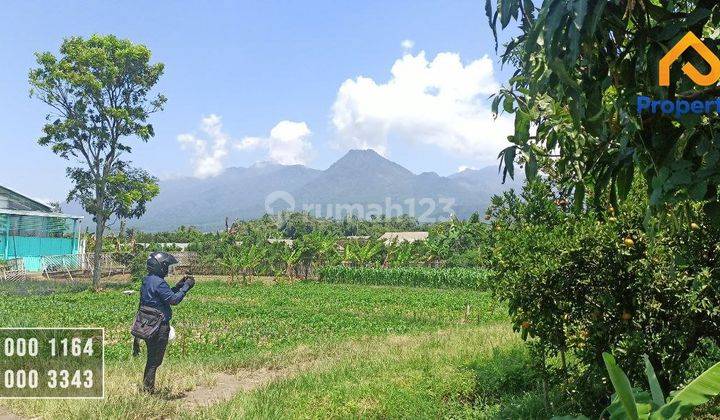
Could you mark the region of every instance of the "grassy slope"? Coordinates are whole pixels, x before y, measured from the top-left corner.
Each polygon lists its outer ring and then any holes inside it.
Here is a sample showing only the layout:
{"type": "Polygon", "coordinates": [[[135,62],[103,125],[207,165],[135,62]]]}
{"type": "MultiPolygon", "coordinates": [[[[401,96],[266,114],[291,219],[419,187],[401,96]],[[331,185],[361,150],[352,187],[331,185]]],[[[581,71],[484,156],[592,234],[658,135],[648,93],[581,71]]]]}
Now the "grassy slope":
{"type": "Polygon", "coordinates": [[[527,369],[527,354],[519,339],[505,323],[493,323],[469,328],[454,328],[428,333],[421,333],[348,343],[335,349],[332,357],[327,357],[323,368],[310,371],[289,379],[277,382],[250,394],[239,394],[232,400],[186,416],[189,418],[267,418],[271,419],[294,418],[484,418],[489,417],[512,418],[532,418],[542,414],[542,403],[527,369]]]}
{"type": "Polygon", "coordinates": [[[107,398],[104,402],[64,401],[2,402],[17,413],[50,417],[112,417],[135,418],[183,414],[176,399],[197,385],[212,382],[213,372],[249,366],[292,366],[300,358],[321,360],[315,368],[251,394],[243,394],[204,413],[211,416],[234,417],[245,410],[254,417],[281,417],[303,413],[311,417],[358,415],[393,416],[402,413],[444,413],[468,410],[469,404],[484,398],[476,389],[475,370],[486,361],[494,348],[519,349],[517,340],[507,327],[499,327],[495,322],[504,320],[504,308],[495,304],[487,294],[472,291],[315,284],[228,286],[220,282],[200,283],[176,310],[174,322],[180,337],[170,348],[166,362],[160,370],[159,383],[166,386],[161,395],[149,397],[139,394],[137,388],[144,361],[129,359],[129,323],[137,304],[137,295],[127,297],[115,289],[99,293],[83,292],[62,292],[44,295],[0,292],[0,313],[4,325],[41,326],[103,326],[107,333],[107,398]]]}

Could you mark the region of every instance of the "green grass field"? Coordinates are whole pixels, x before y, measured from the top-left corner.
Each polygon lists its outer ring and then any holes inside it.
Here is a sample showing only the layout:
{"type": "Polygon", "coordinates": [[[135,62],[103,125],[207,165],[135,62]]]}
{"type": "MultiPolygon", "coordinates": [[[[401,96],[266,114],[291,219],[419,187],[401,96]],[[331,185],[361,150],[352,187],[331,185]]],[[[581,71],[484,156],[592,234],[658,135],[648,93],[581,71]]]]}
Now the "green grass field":
{"type": "Polygon", "coordinates": [[[0,315],[5,326],[94,326],[106,328],[106,399],[102,401],[53,400],[0,402],[7,409],[18,416],[52,418],[132,418],[165,417],[248,418],[405,417],[513,417],[542,410],[534,379],[527,376],[525,348],[506,322],[504,306],[495,303],[487,293],[467,290],[368,286],[313,283],[230,285],[220,281],[199,282],[182,304],[175,308],[173,323],[179,336],[171,345],[158,377],[159,394],[149,396],[138,392],[144,358],[131,358],[129,326],[137,305],[137,293],[126,297],[121,291],[132,286],[116,284],[99,293],[77,290],[71,286],[4,284],[0,290],[0,315]],[[232,386],[223,383],[221,378],[231,378],[232,386]],[[223,388],[235,391],[221,396],[223,388]]]}

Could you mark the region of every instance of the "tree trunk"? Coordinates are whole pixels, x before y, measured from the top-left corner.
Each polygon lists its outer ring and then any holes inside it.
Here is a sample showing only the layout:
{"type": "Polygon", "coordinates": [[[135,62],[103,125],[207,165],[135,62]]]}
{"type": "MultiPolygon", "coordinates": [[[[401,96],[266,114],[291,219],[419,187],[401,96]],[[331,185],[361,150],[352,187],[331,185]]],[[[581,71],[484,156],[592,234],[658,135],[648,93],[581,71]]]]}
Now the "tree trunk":
{"type": "Polygon", "coordinates": [[[103,239],[105,220],[100,216],[96,216],[95,245],[94,249],[93,262],[93,287],[95,291],[99,290],[101,274],[101,258],[103,243],[103,239]]]}

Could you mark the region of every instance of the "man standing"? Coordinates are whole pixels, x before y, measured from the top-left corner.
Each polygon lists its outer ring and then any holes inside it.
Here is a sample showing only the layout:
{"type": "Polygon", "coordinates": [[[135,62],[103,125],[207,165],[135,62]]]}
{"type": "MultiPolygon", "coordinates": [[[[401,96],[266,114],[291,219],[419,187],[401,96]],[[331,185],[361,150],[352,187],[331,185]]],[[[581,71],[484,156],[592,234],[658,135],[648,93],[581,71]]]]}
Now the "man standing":
{"type": "Polygon", "coordinates": [[[171,305],[177,305],[182,301],[188,291],[194,287],[195,281],[192,276],[186,276],[177,284],[171,288],[165,280],[170,266],[178,262],[174,256],[164,252],[151,253],[147,261],[148,276],[144,277],[140,295],[140,305],[154,308],[162,312],[163,319],[157,332],[150,338],[146,340],[147,350],[147,360],[144,372],[143,389],[148,392],[154,392],[156,371],[162,363],[168,342],[172,314],[171,305]]]}

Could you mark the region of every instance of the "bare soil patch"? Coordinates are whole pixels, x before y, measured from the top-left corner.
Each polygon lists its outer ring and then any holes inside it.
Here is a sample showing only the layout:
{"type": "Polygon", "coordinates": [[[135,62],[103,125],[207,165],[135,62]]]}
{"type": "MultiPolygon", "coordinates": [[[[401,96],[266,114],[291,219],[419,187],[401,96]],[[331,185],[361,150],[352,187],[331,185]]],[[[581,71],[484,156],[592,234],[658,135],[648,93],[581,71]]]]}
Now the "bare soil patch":
{"type": "Polygon", "coordinates": [[[257,369],[243,369],[233,374],[225,373],[218,373],[214,384],[209,386],[200,386],[191,391],[185,396],[183,404],[186,408],[191,409],[208,406],[213,404],[231,399],[236,394],[240,392],[249,392],[262,387],[278,379],[289,376],[293,372],[298,370],[291,368],[278,369],[261,368],[257,369]]]}
{"type": "Polygon", "coordinates": [[[2,407],[0,407],[0,420],[22,420],[23,418],[16,415],[8,411],[2,407]]]}

